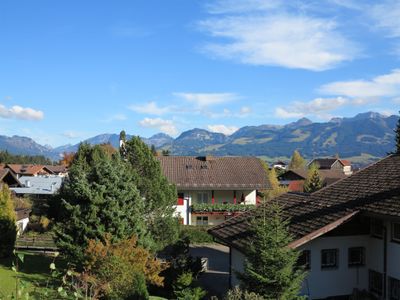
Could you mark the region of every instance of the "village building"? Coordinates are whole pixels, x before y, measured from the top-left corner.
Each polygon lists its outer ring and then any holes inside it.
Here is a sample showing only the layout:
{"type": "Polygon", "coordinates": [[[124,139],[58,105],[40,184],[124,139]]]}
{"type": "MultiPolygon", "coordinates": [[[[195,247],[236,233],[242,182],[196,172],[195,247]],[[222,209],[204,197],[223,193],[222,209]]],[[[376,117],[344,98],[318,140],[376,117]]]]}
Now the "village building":
{"type": "Polygon", "coordinates": [[[352,173],[352,168],[351,163],[349,160],[345,160],[337,158],[318,158],[311,160],[308,165],[309,166],[313,164],[317,164],[319,168],[319,170],[330,170],[343,172],[346,175],[351,175],[352,173]]]}
{"type": "Polygon", "coordinates": [[[0,186],[3,184],[7,184],[7,186],[12,187],[20,187],[21,185],[21,184],[14,174],[8,169],[1,169],[0,167],[0,186]]]}
{"type": "Polygon", "coordinates": [[[181,219],[181,223],[187,225],[217,225],[229,218],[254,207],[257,203],[257,196],[259,191],[267,189],[270,187],[262,162],[258,158],[252,157],[217,157],[207,156],[203,157],[169,156],[161,156],[157,158],[160,162],[163,173],[171,183],[176,185],[178,192],[178,197],[176,207],[176,213],[181,219]]]}
{"type": "Polygon", "coordinates": [[[31,210],[32,209],[26,208],[19,208],[15,210],[16,218],[17,234],[18,236],[22,234],[26,229],[28,225],[29,221],[29,217],[31,210]]]}
{"type": "MultiPolygon", "coordinates": [[[[308,168],[301,168],[299,169],[288,170],[282,174],[278,176],[279,183],[283,186],[287,186],[289,191],[294,192],[303,192],[303,186],[308,174],[308,168]]],[[[339,170],[323,169],[319,169],[319,174],[323,182],[323,186],[327,186],[339,180],[347,177],[348,175],[339,170]]]]}
{"type": "MultiPolygon", "coordinates": [[[[275,199],[282,207],[284,217],[290,220],[289,230],[294,239],[288,246],[302,251],[301,261],[308,273],[303,283],[302,294],[312,299],[325,299],[329,297],[343,297],[351,295],[355,290],[367,291],[380,299],[400,299],[400,154],[389,156],[353,175],[309,195],[289,193],[275,199]]],[[[244,271],[245,252],[252,240],[248,219],[258,212],[251,211],[232,218],[209,230],[212,235],[230,247],[230,271],[231,285],[236,286],[239,282],[236,273],[244,271]]]]}
{"type": "Polygon", "coordinates": [[[59,176],[55,175],[49,175],[45,176],[21,176],[18,181],[21,183],[21,187],[10,187],[10,190],[14,192],[18,197],[21,197],[27,195],[32,198],[43,198],[56,193],[61,186],[63,181],[64,177],[59,176]]]}
{"type": "Polygon", "coordinates": [[[10,170],[17,178],[18,179],[22,176],[38,176],[51,175],[54,173],[53,172],[43,165],[25,164],[6,164],[4,168],[10,170]]]}

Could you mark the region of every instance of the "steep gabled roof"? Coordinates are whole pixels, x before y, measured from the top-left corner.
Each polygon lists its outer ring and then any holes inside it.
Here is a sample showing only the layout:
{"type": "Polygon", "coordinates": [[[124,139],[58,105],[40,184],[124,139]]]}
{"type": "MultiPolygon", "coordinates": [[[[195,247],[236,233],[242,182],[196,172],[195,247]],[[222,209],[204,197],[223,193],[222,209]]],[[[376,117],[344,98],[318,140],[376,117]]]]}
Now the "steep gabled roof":
{"type": "Polygon", "coordinates": [[[209,189],[266,189],[270,186],[263,166],[260,160],[255,157],[199,157],[177,156],[162,156],[157,158],[160,162],[163,173],[167,177],[170,182],[175,184],[178,188],[209,189]]]}
{"type": "MultiPolygon", "coordinates": [[[[296,247],[332,229],[349,220],[356,215],[364,212],[387,216],[400,217],[400,155],[391,155],[349,177],[345,178],[310,195],[287,193],[273,200],[283,206],[283,217],[290,218],[290,231],[295,239],[291,246],[296,247]]],[[[210,233],[230,245],[239,249],[246,249],[251,238],[249,220],[257,216],[258,211],[252,211],[230,219],[221,224],[210,229],[210,233]]]]}
{"type": "Polygon", "coordinates": [[[334,158],[316,158],[318,159],[314,159],[308,164],[310,165],[314,163],[318,164],[320,169],[330,169],[332,166],[338,159],[334,158]]]}
{"type": "Polygon", "coordinates": [[[8,169],[0,169],[0,183],[4,183],[3,182],[10,186],[21,186],[20,182],[19,181],[13,173],[8,169]]]}

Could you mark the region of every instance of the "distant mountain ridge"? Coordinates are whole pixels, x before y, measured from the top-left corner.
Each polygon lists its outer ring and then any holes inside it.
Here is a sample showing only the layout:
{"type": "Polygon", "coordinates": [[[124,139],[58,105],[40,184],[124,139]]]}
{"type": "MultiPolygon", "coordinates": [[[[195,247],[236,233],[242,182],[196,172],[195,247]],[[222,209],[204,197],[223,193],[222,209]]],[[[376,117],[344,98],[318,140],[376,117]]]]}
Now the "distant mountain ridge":
{"type": "MultiPolygon", "coordinates": [[[[142,138],[146,144],[153,145],[158,149],[169,150],[172,155],[236,155],[259,156],[272,158],[279,157],[290,157],[293,151],[297,149],[305,156],[309,158],[320,156],[329,156],[338,154],[342,157],[352,157],[366,155],[374,157],[382,157],[394,149],[394,130],[399,116],[384,116],[375,112],[360,113],[353,118],[334,118],[327,122],[315,123],[306,118],[284,125],[272,125],[246,126],[241,128],[229,136],[197,128],[186,131],[175,139],[161,132],[149,138],[142,138]]],[[[40,145],[30,138],[17,136],[10,137],[0,136],[0,149],[16,154],[42,155],[57,160],[62,152],[75,152],[80,145],[66,145],[55,148],[40,145]]],[[[101,134],[83,141],[92,144],[110,143],[117,148],[119,144],[119,134],[101,134]]],[[[128,140],[133,136],[127,135],[128,140]]]]}

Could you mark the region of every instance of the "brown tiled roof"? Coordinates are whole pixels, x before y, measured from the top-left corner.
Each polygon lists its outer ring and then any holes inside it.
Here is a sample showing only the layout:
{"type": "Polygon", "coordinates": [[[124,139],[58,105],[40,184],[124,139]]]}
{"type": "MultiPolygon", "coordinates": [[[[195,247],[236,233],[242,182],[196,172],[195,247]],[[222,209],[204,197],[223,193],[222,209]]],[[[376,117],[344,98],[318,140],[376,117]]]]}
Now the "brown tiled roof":
{"type": "Polygon", "coordinates": [[[35,175],[39,173],[43,173],[52,174],[52,172],[44,166],[43,165],[23,164],[7,164],[6,167],[10,169],[14,174],[25,175],[35,175]]]}
{"type": "MultiPolygon", "coordinates": [[[[318,171],[322,179],[330,178],[341,179],[347,177],[343,172],[339,170],[322,169],[318,171]]],[[[280,178],[284,178],[286,173],[290,173],[291,172],[296,174],[304,179],[308,178],[307,177],[308,170],[307,168],[303,168],[301,169],[297,169],[289,170],[284,173],[281,176],[280,174],[280,178]]]]}
{"type": "Polygon", "coordinates": [[[53,173],[56,174],[62,173],[66,173],[68,171],[68,167],[64,165],[46,165],[45,167],[53,173]]]}
{"type": "Polygon", "coordinates": [[[174,183],[178,188],[209,189],[266,189],[270,186],[264,169],[260,159],[253,157],[199,157],[177,156],[163,156],[157,157],[160,162],[163,172],[170,182],[174,183]]]}
{"type": "MultiPolygon", "coordinates": [[[[351,176],[341,180],[310,195],[288,193],[274,199],[283,206],[283,216],[290,219],[290,231],[295,239],[294,245],[299,246],[302,242],[316,237],[330,230],[351,218],[355,215],[363,212],[396,217],[400,217],[400,155],[391,155],[351,176]]],[[[257,210],[230,219],[221,224],[210,229],[211,234],[237,249],[244,249],[248,246],[250,233],[248,221],[257,214],[257,210]]]]}
{"type": "Polygon", "coordinates": [[[339,160],[343,165],[344,166],[351,166],[351,162],[349,160],[345,160],[341,159],[339,160]]]}

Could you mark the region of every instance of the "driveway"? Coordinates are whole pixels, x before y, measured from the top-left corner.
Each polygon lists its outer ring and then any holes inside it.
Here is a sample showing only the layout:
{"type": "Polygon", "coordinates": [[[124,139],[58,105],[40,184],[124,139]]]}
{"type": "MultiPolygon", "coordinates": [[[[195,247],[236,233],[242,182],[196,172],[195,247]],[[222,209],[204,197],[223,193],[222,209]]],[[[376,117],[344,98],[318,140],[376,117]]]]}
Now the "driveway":
{"type": "Polygon", "coordinates": [[[226,293],[229,288],[229,248],[225,246],[218,244],[206,244],[202,245],[190,245],[190,254],[195,257],[204,257],[208,258],[208,270],[204,273],[200,275],[198,280],[200,284],[208,293],[207,298],[211,296],[218,296],[219,299],[222,299],[222,296],[226,294],[226,293]]]}

